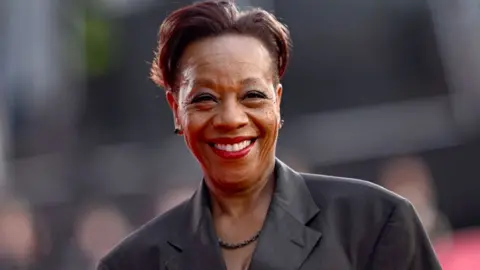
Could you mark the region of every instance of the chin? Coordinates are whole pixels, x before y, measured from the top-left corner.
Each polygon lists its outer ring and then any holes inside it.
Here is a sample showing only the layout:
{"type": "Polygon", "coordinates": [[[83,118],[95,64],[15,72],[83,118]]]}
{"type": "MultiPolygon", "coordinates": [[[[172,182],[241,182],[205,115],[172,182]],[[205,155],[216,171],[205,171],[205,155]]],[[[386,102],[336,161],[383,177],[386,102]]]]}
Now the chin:
{"type": "Polygon", "coordinates": [[[252,179],[256,179],[256,178],[247,174],[243,173],[234,173],[224,172],[220,172],[214,175],[216,176],[211,180],[214,181],[221,186],[222,186],[227,190],[233,190],[238,191],[250,187],[252,179]]]}
{"type": "Polygon", "coordinates": [[[256,179],[259,172],[257,162],[252,159],[248,159],[244,158],[246,159],[231,161],[233,160],[219,160],[217,159],[213,161],[211,159],[208,163],[208,166],[204,167],[204,173],[213,179],[222,183],[227,184],[239,184],[247,182],[252,179],[256,179]]]}

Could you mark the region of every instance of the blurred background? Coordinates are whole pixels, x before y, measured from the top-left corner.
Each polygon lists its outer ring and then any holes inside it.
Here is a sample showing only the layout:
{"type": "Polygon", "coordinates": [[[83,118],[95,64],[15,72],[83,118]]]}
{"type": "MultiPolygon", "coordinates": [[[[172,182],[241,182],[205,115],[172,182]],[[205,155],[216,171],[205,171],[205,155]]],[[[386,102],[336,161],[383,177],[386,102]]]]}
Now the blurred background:
{"type": "MultiPolygon", "coordinates": [[[[1,0],[0,5],[0,270],[18,269],[73,270],[95,269],[96,262],[117,242],[138,226],[190,196],[201,179],[201,171],[185,147],[182,138],[174,135],[172,117],[162,93],[148,78],[158,27],[169,12],[192,1],[176,0],[1,0]]],[[[380,184],[409,199],[415,206],[445,269],[480,269],[480,9],[479,0],[384,0],[325,0],[321,1],[246,0],[237,2],[240,7],[260,6],[275,13],[290,28],[294,43],[292,62],[283,81],[285,91],[282,111],[285,121],[278,146],[278,156],[292,167],[301,171],[360,178],[380,184]]]]}

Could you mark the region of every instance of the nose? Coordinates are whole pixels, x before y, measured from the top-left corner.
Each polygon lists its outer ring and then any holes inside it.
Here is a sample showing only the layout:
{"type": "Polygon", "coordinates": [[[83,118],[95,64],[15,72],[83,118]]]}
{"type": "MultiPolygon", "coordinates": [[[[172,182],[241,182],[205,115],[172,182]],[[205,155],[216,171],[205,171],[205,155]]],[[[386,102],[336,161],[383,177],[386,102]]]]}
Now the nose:
{"type": "Polygon", "coordinates": [[[213,120],[213,126],[217,129],[227,131],[238,129],[247,125],[248,123],[248,117],[241,104],[236,100],[231,99],[223,102],[219,108],[213,120]]]}

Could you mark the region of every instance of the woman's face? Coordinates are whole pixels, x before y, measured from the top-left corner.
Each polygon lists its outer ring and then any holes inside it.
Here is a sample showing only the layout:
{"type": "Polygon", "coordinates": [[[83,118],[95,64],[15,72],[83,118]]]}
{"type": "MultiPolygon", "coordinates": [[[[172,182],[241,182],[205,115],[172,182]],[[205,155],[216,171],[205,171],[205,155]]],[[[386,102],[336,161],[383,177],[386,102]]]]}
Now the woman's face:
{"type": "Polygon", "coordinates": [[[241,190],[249,187],[253,183],[262,179],[274,166],[276,141],[280,124],[280,103],[282,90],[281,85],[275,84],[272,58],[262,42],[252,37],[233,34],[205,39],[194,43],[187,47],[180,61],[179,88],[178,94],[167,92],[167,99],[173,111],[177,128],[181,129],[187,145],[201,165],[207,180],[225,188],[241,190]]]}

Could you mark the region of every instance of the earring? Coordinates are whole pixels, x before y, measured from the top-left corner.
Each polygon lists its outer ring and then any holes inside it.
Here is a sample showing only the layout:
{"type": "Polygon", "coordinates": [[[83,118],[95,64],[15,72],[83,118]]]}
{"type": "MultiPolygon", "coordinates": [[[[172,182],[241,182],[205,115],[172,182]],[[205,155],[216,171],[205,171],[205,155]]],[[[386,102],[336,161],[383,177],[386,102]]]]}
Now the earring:
{"type": "Polygon", "coordinates": [[[174,131],[174,133],[178,135],[181,134],[181,129],[177,128],[175,128],[174,131]]]}
{"type": "Polygon", "coordinates": [[[280,128],[282,128],[284,124],[285,121],[282,119],[280,121],[280,128]]]}

